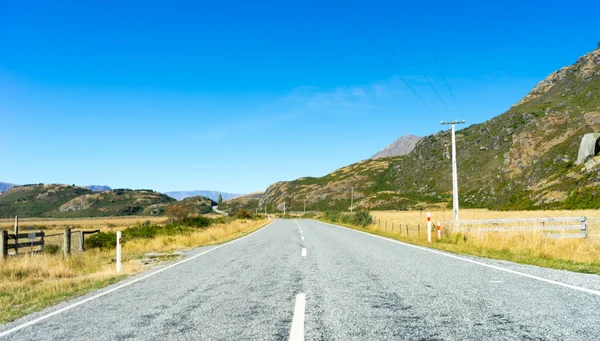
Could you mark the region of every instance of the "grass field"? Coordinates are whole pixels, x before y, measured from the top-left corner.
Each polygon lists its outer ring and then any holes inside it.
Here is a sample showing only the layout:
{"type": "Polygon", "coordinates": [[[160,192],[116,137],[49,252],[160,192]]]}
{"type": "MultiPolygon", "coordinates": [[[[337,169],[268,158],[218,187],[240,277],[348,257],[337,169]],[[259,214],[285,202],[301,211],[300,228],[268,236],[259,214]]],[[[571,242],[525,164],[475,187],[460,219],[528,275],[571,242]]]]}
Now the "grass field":
{"type": "MultiPolygon", "coordinates": [[[[19,227],[21,231],[32,230],[45,230],[48,234],[60,232],[67,227],[71,227],[83,229],[100,229],[104,231],[123,228],[134,225],[138,222],[150,221],[153,223],[162,223],[167,219],[166,217],[146,216],[127,216],[123,217],[82,218],[27,218],[19,219],[19,227]]],[[[14,224],[14,219],[0,219],[0,229],[5,229],[12,231],[14,224]]]]}
{"type": "MultiPolygon", "coordinates": [[[[142,261],[147,259],[170,260],[179,257],[174,251],[189,249],[200,246],[223,243],[252,232],[267,224],[268,220],[234,220],[228,223],[213,225],[205,229],[200,229],[188,235],[160,236],[150,239],[137,239],[129,241],[123,245],[123,265],[121,274],[115,273],[115,251],[88,250],[82,253],[74,253],[67,260],[61,255],[38,254],[40,255],[11,257],[0,265],[0,323],[5,323],[25,315],[45,308],[66,299],[78,296],[113,283],[147,268],[142,261]]],[[[76,223],[84,229],[101,227],[96,219],[79,219],[76,223]]],[[[130,218],[109,219],[118,226],[134,225],[135,221],[130,218]]],[[[59,222],[56,220],[48,220],[52,222],[59,222]]]]}
{"type": "Polygon", "coordinates": [[[553,239],[544,237],[543,233],[539,231],[487,232],[454,232],[452,226],[452,211],[446,210],[435,211],[431,212],[432,222],[436,223],[440,221],[442,225],[442,238],[438,240],[434,231],[432,243],[427,243],[426,230],[426,212],[414,211],[379,211],[371,212],[372,217],[377,218],[377,222],[367,227],[371,232],[416,244],[432,247],[456,253],[486,257],[573,271],[600,274],[600,211],[594,210],[582,210],[568,211],[564,210],[548,211],[493,211],[477,209],[460,210],[461,219],[525,218],[586,216],[589,221],[589,237],[585,239],[553,239]]]}

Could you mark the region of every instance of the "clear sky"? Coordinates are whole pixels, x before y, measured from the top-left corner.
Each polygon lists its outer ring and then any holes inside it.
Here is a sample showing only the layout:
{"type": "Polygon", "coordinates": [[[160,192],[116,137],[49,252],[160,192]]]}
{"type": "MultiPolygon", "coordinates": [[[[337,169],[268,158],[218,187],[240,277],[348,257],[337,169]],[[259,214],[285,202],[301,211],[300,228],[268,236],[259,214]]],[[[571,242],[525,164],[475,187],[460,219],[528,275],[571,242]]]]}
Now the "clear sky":
{"type": "Polygon", "coordinates": [[[0,181],[16,183],[65,183],[81,185],[99,184],[119,188],[150,188],[158,191],[208,189],[242,193],[266,189],[273,182],[307,176],[319,176],[368,157],[404,134],[426,135],[442,130],[439,120],[466,119],[470,124],[482,122],[504,112],[547,75],[595,48],[600,38],[600,1],[414,1],[414,5],[460,109],[453,102],[409,1],[378,0],[411,52],[407,52],[375,0],[343,1],[345,5],[386,57],[381,55],[337,0],[241,1],[3,1],[0,7],[0,116],[3,127],[0,137],[0,181]],[[447,105],[447,109],[427,84],[417,62],[447,105]],[[431,111],[405,86],[403,76],[430,107],[431,111]]]}

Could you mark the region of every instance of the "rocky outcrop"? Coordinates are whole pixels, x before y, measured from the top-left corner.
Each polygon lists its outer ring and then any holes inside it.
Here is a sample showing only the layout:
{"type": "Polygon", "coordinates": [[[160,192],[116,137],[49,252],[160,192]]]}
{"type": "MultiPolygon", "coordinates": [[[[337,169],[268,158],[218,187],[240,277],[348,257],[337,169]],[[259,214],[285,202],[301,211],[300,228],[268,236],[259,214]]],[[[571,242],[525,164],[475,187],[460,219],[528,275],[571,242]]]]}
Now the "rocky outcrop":
{"type": "Polygon", "coordinates": [[[400,156],[405,155],[413,151],[416,145],[416,144],[423,138],[409,134],[403,136],[399,138],[391,144],[371,157],[370,159],[376,159],[384,157],[389,157],[400,156]]]}
{"type": "Polygon", "coordinates": [[[600,133],[592,133],[588,134],[585,134],[582,139],[581,142],[577,158],[576,165],[582,164],[591,157],[593,157],[600,151],[600,147],[598,143],[600,138],[600,133]]]}

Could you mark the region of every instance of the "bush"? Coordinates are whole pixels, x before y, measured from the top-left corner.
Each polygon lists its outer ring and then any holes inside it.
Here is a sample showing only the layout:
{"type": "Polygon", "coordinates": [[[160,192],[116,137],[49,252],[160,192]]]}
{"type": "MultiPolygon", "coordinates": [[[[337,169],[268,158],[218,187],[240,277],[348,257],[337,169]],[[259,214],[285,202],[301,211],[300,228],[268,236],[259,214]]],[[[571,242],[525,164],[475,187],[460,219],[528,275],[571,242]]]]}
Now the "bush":
{"type": "Polygon", "coordinates": [[[43,247],[43,252],[49,254],[53,255],[58,253],[60,251],[60,247],[57,245],[49,244],[45,244],[43,247]]]}
{"type": "Polygon", "coordinates": [[[372,218],[369,213],[370,212],[362,211],[356,211],[353,216],[354,224],[363,227],[363,228],[371,224],[372,224],[372,218]]]}
{"type": "Polygon", "coordinates": [[[116,233],[112,232],[100,232],[87,238],[84,243],[86,248],[111,249],[116,247],[116,233]]]}
{"type": "Polygon", "coordinates": [[[336,222],[337,222],[340,217],[341,213],[340,212],[326,211],[324,215],[324,219],[328,220],[335,223],[336,222]]]}
{"type": "Polygon", "coordinates": [[[251,219],[252,217],[252,213],[248,211],[247,210],[242,208],[236,212],[235,217],[239,219],[251,219]]]}

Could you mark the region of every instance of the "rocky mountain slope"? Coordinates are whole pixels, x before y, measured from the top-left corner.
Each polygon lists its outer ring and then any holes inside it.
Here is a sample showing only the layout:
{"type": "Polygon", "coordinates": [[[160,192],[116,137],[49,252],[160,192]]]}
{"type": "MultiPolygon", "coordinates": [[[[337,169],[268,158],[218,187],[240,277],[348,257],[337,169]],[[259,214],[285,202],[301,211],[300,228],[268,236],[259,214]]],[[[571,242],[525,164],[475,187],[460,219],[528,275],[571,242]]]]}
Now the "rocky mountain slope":
{"type": "Polygon", "coordinates": [[[230,214],[235,214],[238,210],[243,209],[250,211],[255,211],[258,206],[261,199],[264,193],[262,192],[255,192],[245,195],[239,196],[225,200],[220,206],[219,204],[219,210],[227,212],[230,214]]]}
{"type": "Polygon", "coordinates": [[[391,144],[386,147],[382,150],[373,155],[370,159],[376,159],[384,157],[390,157],[406,155],[415,149],[416,143],[422,139],[422,137],[415,136],[410,134],[403,136],[399,138],[391,144]]]}
{"type": "MultiPolygon", "coordinates": [[[[586,134],[600,131],[600,48],[578,59],[576,63],[554,72],[532,89],[530,93],[504,113],[488,121],[470,126],[457,132],[457,156],[459,175],[460,200],[462,207],[483,207],[509,209],[558,208],[600,208],[600,157],[596,155],[588,166],[575,164],[582,137],[586,134]]],[[[337,170],[321,178],[309,177],[287,182],[279,182],[269,186],[260,202],[259,207],[287,202],[287,206],[301,206],[305,198],[310,209],[348,209],[350,205],[350,193],[353,186],[356,206],[372,209],[406,209],[421,205],[445,204],[451,200],[452,183],[451,179],[450,130],[425,137],[417,143],[413,151],[403,156],[363,161],[337,170]]]]}

